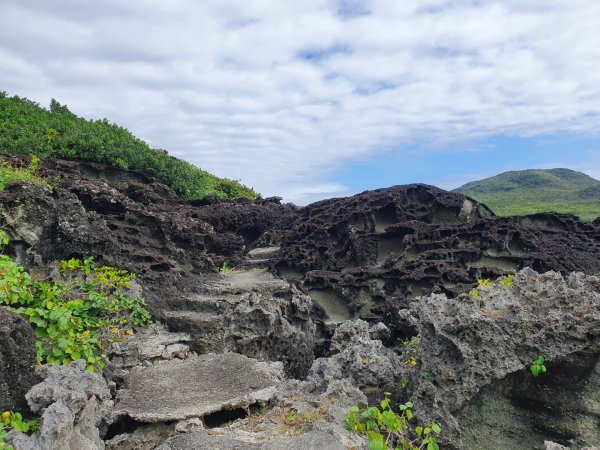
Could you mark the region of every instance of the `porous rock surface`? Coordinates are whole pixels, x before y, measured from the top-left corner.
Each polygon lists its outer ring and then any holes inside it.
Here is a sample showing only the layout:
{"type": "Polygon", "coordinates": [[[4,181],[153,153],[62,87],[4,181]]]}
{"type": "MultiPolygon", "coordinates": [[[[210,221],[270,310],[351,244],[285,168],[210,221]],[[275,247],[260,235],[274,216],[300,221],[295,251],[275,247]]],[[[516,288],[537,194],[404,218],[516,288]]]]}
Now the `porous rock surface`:
{"type": "Polygon", "coordinates": [[[237,421],[226,427],[214,428],[171,437],[159,448],[165,450],[190,448],[265,449],[305,449],[322,448],[336,450],[365,448],[366,442],[363,438],[346,429],[345,415],[352,405],[366,406],[366,399],[359,389],[347,380],[339,381],[307,381],[289,380],[277,387],[276,393],[269,403],[266,412],[237,421]]]}
{"type": "Polygon", "coordinates": [[[600,411],[600,378],[597,371],[600,354],[600,278],[579,273],[573,273],[565,277],[555,272],[539,274],[528,268],[520,271],[511,287],[499,285],[480,287],[478,297],[463,295],[451,300],[443,294],[434,294],[411,303],[410,308],[399,313],[398,320],[407,328],[413,327],[420,336],[416,371],[429,374],[411,385],[411,397],[421,412],[427,411],[426,420],[438,420],[444,424],[444,433],[452,448],[479,449],[517,449],[530,444],[541,443],[550,433],[555,441],[571,441],[583,445],[600,442],[597,418],[600,411]],[[529,373],[529,366],[538,355],[545,356],[548,372],[534,380],[529,373]],[[488,393],[498,401],[482,401],[476,396],[488,393]],[[497,411],[489,412],[492,404],[498,405],[497,411]]]}
{"type": "Polygon", "coordinates": [[[600,228],[597,222],[584,224],[571,215],[541,214],[519,217],[496,217],[483,205],[467,197],[424,185],[406,185],[366,192],[351,197],[325,200],[310,205],[300,210],[301,214],[283,235],[279,252],[270,258],[270,264],[280,275],[301,283],[321,308],[321,317],[325,322],[336,323],[359,317],[373,322],[382,321],[389,325],[396,310],[406,308],[409,302],[420,296],[439,291],[452,298],[472,288],[477,277],[495,278],[529,267],[541,272],[552,270],[561,272],[580,271],[593,274],[600,271],[600,228]]]}
{"type": "Polygon", "coordinates": [[[312,302],[308,296],[289,283],[261,270],[234,270],[221,275],[217,280],[204,283],[200,292],[169,300],[168,308],[163,314],[165,322],[171,330],[185,332],[192,336],[190,347],[198,353],[219,352],[237,352],[257,359],[283,362],[287,373],[297,376],[305,375],[314,358],[314,342],[315,326],[311,318],[312,302]]]}
{"type": "Polygon", "coordinates": [[[0,307],[0,411],[20,409],[26,404],[25,395],[30,388],[39,381],[34,370],[36,358],[35,337],[32,329],[26,321],[18,315],[0,307]]]}
{"type": "Polygon", "coordinates": [[[600,273],[600,222],[584,223],[569,215],[547,214],[499,218],[475,200],[426,185],[395,186],[341,199],[326,200],[303,208],[280,204],[278,200],[222,201],[214,198],[185,202],[150,175],[87,163],[45,160],[41,171],[54,179],[54,191],[35,186],[13,186],[0,192],[1,213],[11,238],[8,252],[32,271],[47,271],[50,260],[92,256],[103,263],[135,271],[152,313],[177,334],[168,336],[145,335],[114,349],[113,355],[118,403],[110,419],[124,428],[104,436],[97,423],[110,401],[102,386],[82,395],[79,385],[65,384],[67,394],[34,394],[32,407],[45,416],[40,436],[27,437],[13,433],[12,439],[30,448],[102,448],[104,437],[109,448],[182,448],[186,445],[251,448],[309,447],[319,440],[319,447],[364,448],[365,440],[345,430],[343,415],[351,405],[366,406],[367,397],[373,403],[385,388],[398,401],[413,400],[419,423],[438,421],[443,425],[442,448],[451,450],[543,448],[544,440],[578,449],[599,442],[597,419],[600,415],[599,322],[598,278],[569,272],[600,273]],[[258,426],[252,418],[236,420],[231,426],[203,430],[206,415],[257,404],[264,403],[270,410],[258,426]],[[293,409],[315,417],[299,437],[280,429],[281,417],[293,409]],[[482,287],[476,299],[463,294],[476,286],[477,277],[494,278],[521,270],[512,287],[482,287]],[[549,372],[535,379],[527,372],[533,358],[543,353],[549,372]],[[419,335],[414,355],[398,341],[419,335]],[[286,380],[282,374],[283,365],[288,376],[310,375],[307,381],[286,380]],[[217,274],[223,261],[240,270],[217,274]],[[268,267],[281,278],[243,266],[268,267]],[[206,354],[189,357],[189,350],[206,354]]]}
{"type": "Polygon", "coordinates": [[[371,338],[368,322],[361,320],[343,322],[336,330],[332,338],[330,350],[331,356],[316,359],[308,373],[308,379],[317,381],[336,380],[348,380],[352,385],[362,388],[375,388],[379,395],[383,396],[383,392],[395,390],[408,371],[401,356],[383,345],[382,341],[371,338]]]}
{"type": "Polygon", "coordinates": [[[50,363],[46,368],[47,373],[45,380],[31,389],[27,394],[27,401],[32,412],[41,414],[40,432],[31,436],[21,433],[11,432],[7,441],[19,450],[103,450],[105,447],[98,428],[103,419],[107,417],[112,403],[109,390],[101,376],[87,372],[83,359],[61,367],[50,363]]]}

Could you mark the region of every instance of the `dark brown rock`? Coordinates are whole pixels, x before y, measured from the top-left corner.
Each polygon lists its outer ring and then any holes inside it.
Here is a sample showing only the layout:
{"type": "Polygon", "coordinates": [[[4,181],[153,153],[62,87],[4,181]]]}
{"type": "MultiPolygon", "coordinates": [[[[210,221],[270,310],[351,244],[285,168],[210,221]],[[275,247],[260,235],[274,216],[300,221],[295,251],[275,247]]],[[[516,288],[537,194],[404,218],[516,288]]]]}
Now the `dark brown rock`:
{"type": "Polygon", "coordinates": [[[35,336],[30,326],[24,319],[0,306],[0,411],[20,409],[26,405],[25,395],[29,389],[39,381],[34,372],[34,368],[36,359],[35,336]]]}
{"type": "Polygon", "coordinates": [[[465,196],[424,185],[406,185],[366,192],[352,197],[326,200],[310,205],[299,211],[301,215],[283,237],[280,251],[270,259],[270,265],[282,276],[300,282],[322,309],[320,318],[326,322],[337,322],[355,317],[363,318],[372,322],[383,320],[388,323],[396,310],[406,308],[411,299],[434,292],[442,292],[451,297],[473,288],[478,277],[494,279],[528,266],[540,272],[551,270],[562,272],[581,271],[591,274],[600,272],[600,223],[582,223],[573,215],[541,214],[519,217],[495,217],[487,207],[465,196]]]}

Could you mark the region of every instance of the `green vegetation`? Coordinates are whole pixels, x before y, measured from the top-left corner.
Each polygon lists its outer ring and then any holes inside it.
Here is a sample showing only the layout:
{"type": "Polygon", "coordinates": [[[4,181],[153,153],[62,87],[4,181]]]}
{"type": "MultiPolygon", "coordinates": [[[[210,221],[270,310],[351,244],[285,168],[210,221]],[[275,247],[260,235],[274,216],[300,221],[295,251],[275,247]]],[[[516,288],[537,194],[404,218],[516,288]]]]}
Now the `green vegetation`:
{"type": "Polygon", "coordinates": [[[531,214],[545,212],[572,213],[578,215],[584,220],[592,220],[600,215],[600,182],[582,173],[567,169],[551,169],[547,170],[530,170],[506,172],[486,179],[465,184],[455,191],[469,196],[487,205],[498,215],[502,216],[531,214]]]}
{"type": "MultiPolygon", "coordinates": [[[[29,321],[36,333],[37,362],[65,364],[80,359],[85,359],[89,371],[105,368],[106,356],[103,351],[107,344],[121,339],[133,333],[132,326],[146,326],[151,320],[150,314],[145,308],[145,300],[131,298],[126,293],[134,276],[126,271],[106,266],[97,266],[91,257],[85,260],[72,259],[58,263],[62,279],[41,281],[34,280],[25,268],[11,260],[8,256],[0,254],[0,305],[20,315],[29,321]]],[[[0,249],[10,241],[6,233],[0,229],[0,249]]]]}
{"type": "Polygon", "coordinates": [[[34,155],[28,167],[14,167],[4,158],[0,157],[0,191],[4,190],[6,187],[23,182],[35,184],[46,187],[50,187],[43,179],[35,175],[39,163],[39,159],[34,155]]]}
{"type": "Polygon", "coordinates": [[[390,405],[389,392],[386,396],[380,403],[380,407],[374,406],[362,410],[356,406],[351,408],[350,413],[346,415],[347,429],[356,431],[359,435],[368,435],[370,450],[406,449],[411,450],[439,450],[436,437],[441,433],[441,427],[436,423],[428,423],[425,427],[417,426],[411,430],[409,423],[413,417],[412,409],[414,405],[412,402],[407,402],[399,406],[399,413],[394,412],[390,405]]]}
{"type": "Polygon", "coordinates": [[[545,365],[545,358],[541,355],[540,355],[531,363],[530,367],[530,371],[533,377],[535,378],[542,374],[546,373],[547,369],[545,365]]]}
{"type": "Polygon", "coordinates": [[[171,187],[184,199],[196,199],[208,195],[215,195],[221,198],[237,198],[242,197],[254,199],[258,196],[253,190],[235,181],[219,178],[200,169],[187,162],[167,155],[164,151],[151,148],[147,143],[135,137],[127,130],[106,120],[86,120],[75,115],[65,106],[54,100],[50,102],[50,109],[46,110],[36,103],[23,98],[7,96],[6,92],[0,91],[0,152],[9,154],[34,155],[42,159],[57,158],[87,161],[109,164],[125,169],[150,172],[160,180],[171,187]]]}
{"type": "Polygon", "coordinates": [[[415,336],[410,339],[402,341],[402,346],[404,347],[403,356],[404,363],[414,366],[418,365],[417,364],[417,354],[420,343],[420,335],[415,336]]]}
{"type": "Polygon", "coordinates": [[[33,419],[28,421],[24,421],[22,416],[19,412],[5,411],[0,416],[0,450],[14,450],[14,446],[6,444],[5,439],[9,431],[12,429],[19,432],[26,433],[36,433],[39,429],[39,419],[33,419]]]}
{"type": "Polygon", "coordinates": [[[227,273],[232,270],[232,267],[228,261],[224,261],[218,269],[219,273],[227,273]]]}

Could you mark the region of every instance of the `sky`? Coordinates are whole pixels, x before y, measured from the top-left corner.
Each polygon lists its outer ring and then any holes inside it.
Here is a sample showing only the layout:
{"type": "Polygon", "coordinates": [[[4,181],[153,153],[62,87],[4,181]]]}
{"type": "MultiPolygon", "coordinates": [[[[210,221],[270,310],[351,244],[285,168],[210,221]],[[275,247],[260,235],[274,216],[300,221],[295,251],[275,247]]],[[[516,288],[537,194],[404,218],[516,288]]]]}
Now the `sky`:
{"type": "Polygon", "coordinates": [[[0,17],[0,90],[34,100],[47,107],[52,97],[87,119],[109,118],[151,144],[217,175],[237,179],[266,196],[276,195],[300,205],[325,198],[348,195],[370,189],[420,181],[448,189],[511,169],[568,167],[600,179],[600,0],[309,0],[295,1],[257,0],[94,0],[3,0],[0,17]]]}

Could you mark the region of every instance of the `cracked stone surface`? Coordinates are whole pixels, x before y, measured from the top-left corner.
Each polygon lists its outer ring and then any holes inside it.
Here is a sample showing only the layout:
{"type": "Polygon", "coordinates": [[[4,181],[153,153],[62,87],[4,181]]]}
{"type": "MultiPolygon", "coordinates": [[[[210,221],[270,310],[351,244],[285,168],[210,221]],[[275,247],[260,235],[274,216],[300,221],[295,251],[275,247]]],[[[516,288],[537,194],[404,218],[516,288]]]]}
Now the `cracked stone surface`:
{"type": "Polygon", "coordinates": [[[179,421],[195,417],[201,417],[218,411],[246,407],[255,403],[268,401],[274,394],[276,385],[281,382],[282,374],[281,363],[262,363],[235,353],[209,354],[189,358],[184,361],[169,361],[134,371],[126,376],[124,389],[118,391],[114,415],[126,415],[140,422],[162,422],[179,421]]]}

